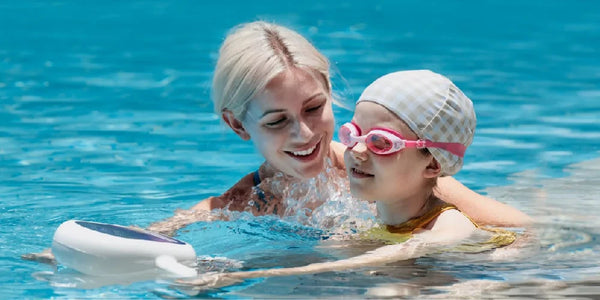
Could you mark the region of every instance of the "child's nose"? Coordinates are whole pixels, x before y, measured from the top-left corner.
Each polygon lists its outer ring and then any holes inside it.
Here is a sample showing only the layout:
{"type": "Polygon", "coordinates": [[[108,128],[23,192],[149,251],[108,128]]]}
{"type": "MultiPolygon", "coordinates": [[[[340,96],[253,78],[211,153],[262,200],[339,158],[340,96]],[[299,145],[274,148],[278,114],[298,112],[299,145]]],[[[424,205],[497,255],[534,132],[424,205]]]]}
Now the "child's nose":
{"type": "Polygon", "coordinates": [[[358,142],[353,148],[352,146],[351,152],[353,156],[355,159],[364,161],[366,160],[368,156],[367,152],[368,150],[365,144],[358,142]]]}

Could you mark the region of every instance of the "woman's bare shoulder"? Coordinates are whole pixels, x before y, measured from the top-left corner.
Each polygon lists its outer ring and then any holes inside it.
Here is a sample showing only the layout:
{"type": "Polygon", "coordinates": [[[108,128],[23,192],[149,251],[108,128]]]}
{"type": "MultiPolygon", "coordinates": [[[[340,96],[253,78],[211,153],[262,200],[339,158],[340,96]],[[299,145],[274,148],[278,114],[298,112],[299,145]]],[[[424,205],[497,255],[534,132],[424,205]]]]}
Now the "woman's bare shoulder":
{"type": "Polygon", "coordinates": [[[241,178],[241,179],[222,195],[210,197],[198,203],[191,208],[194,210],[202,210],[209,211],[215,209],[221,209],[227,207],[231,210],[240,210],[244,208],[250,199],[253,192],[254,181],[252,172],[241,178]]]}

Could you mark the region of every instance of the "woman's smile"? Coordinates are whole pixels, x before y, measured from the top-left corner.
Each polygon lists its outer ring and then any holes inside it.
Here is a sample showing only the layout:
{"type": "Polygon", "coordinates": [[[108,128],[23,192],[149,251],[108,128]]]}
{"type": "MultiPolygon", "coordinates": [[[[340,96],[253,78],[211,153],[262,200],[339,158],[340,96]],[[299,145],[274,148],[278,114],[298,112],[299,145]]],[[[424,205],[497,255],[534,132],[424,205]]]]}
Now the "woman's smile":
{"type": "Polygon", "coordinates": [[[297,160],[302,161],[311,161],[315,159],[315,158],[319,156],[320,146],[322,142],[323,141],[319,140],[320,141],[307,148],[302,150],[292,151],[283,151],[291,157],[297,160]]]}

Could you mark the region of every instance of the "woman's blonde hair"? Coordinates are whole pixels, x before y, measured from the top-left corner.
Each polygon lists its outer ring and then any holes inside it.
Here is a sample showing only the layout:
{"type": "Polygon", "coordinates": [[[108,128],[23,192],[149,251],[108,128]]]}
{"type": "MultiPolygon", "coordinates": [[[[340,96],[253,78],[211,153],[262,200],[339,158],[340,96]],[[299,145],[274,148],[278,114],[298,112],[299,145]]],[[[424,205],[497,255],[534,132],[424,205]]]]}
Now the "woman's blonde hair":
{"type": "Polygon", "coordinates": [[[305,38],[293,30],[274,24],[260,21],[239,25],[230,32],[221,46],[212,84],[212,96],[215,112],[220,113],[227,109],[231,111],[236,118],[243,118],[249,101],[264,90],[269,82],[283,71],[293,68],[300,68],[311,71],[319,76],[327,91],[331,93],[331,84],[329,72],[329,61],[305,38]]]}

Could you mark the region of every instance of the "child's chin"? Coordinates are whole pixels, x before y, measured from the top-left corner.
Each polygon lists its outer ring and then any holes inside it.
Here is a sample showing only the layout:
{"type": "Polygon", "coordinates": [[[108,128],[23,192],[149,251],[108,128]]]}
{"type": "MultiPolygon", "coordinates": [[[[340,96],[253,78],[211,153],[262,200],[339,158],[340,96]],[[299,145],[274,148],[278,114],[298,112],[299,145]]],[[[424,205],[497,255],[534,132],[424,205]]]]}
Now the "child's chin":
{"type": "Polygon", "coordinates": [[[376,202],[376,198],[375,200],[374,197],[362,189],[358,187],[353,187],[351,184],[351,192],[354,197],[361,200],[366,201],[369,203],[373,203],[376,202]]]}

